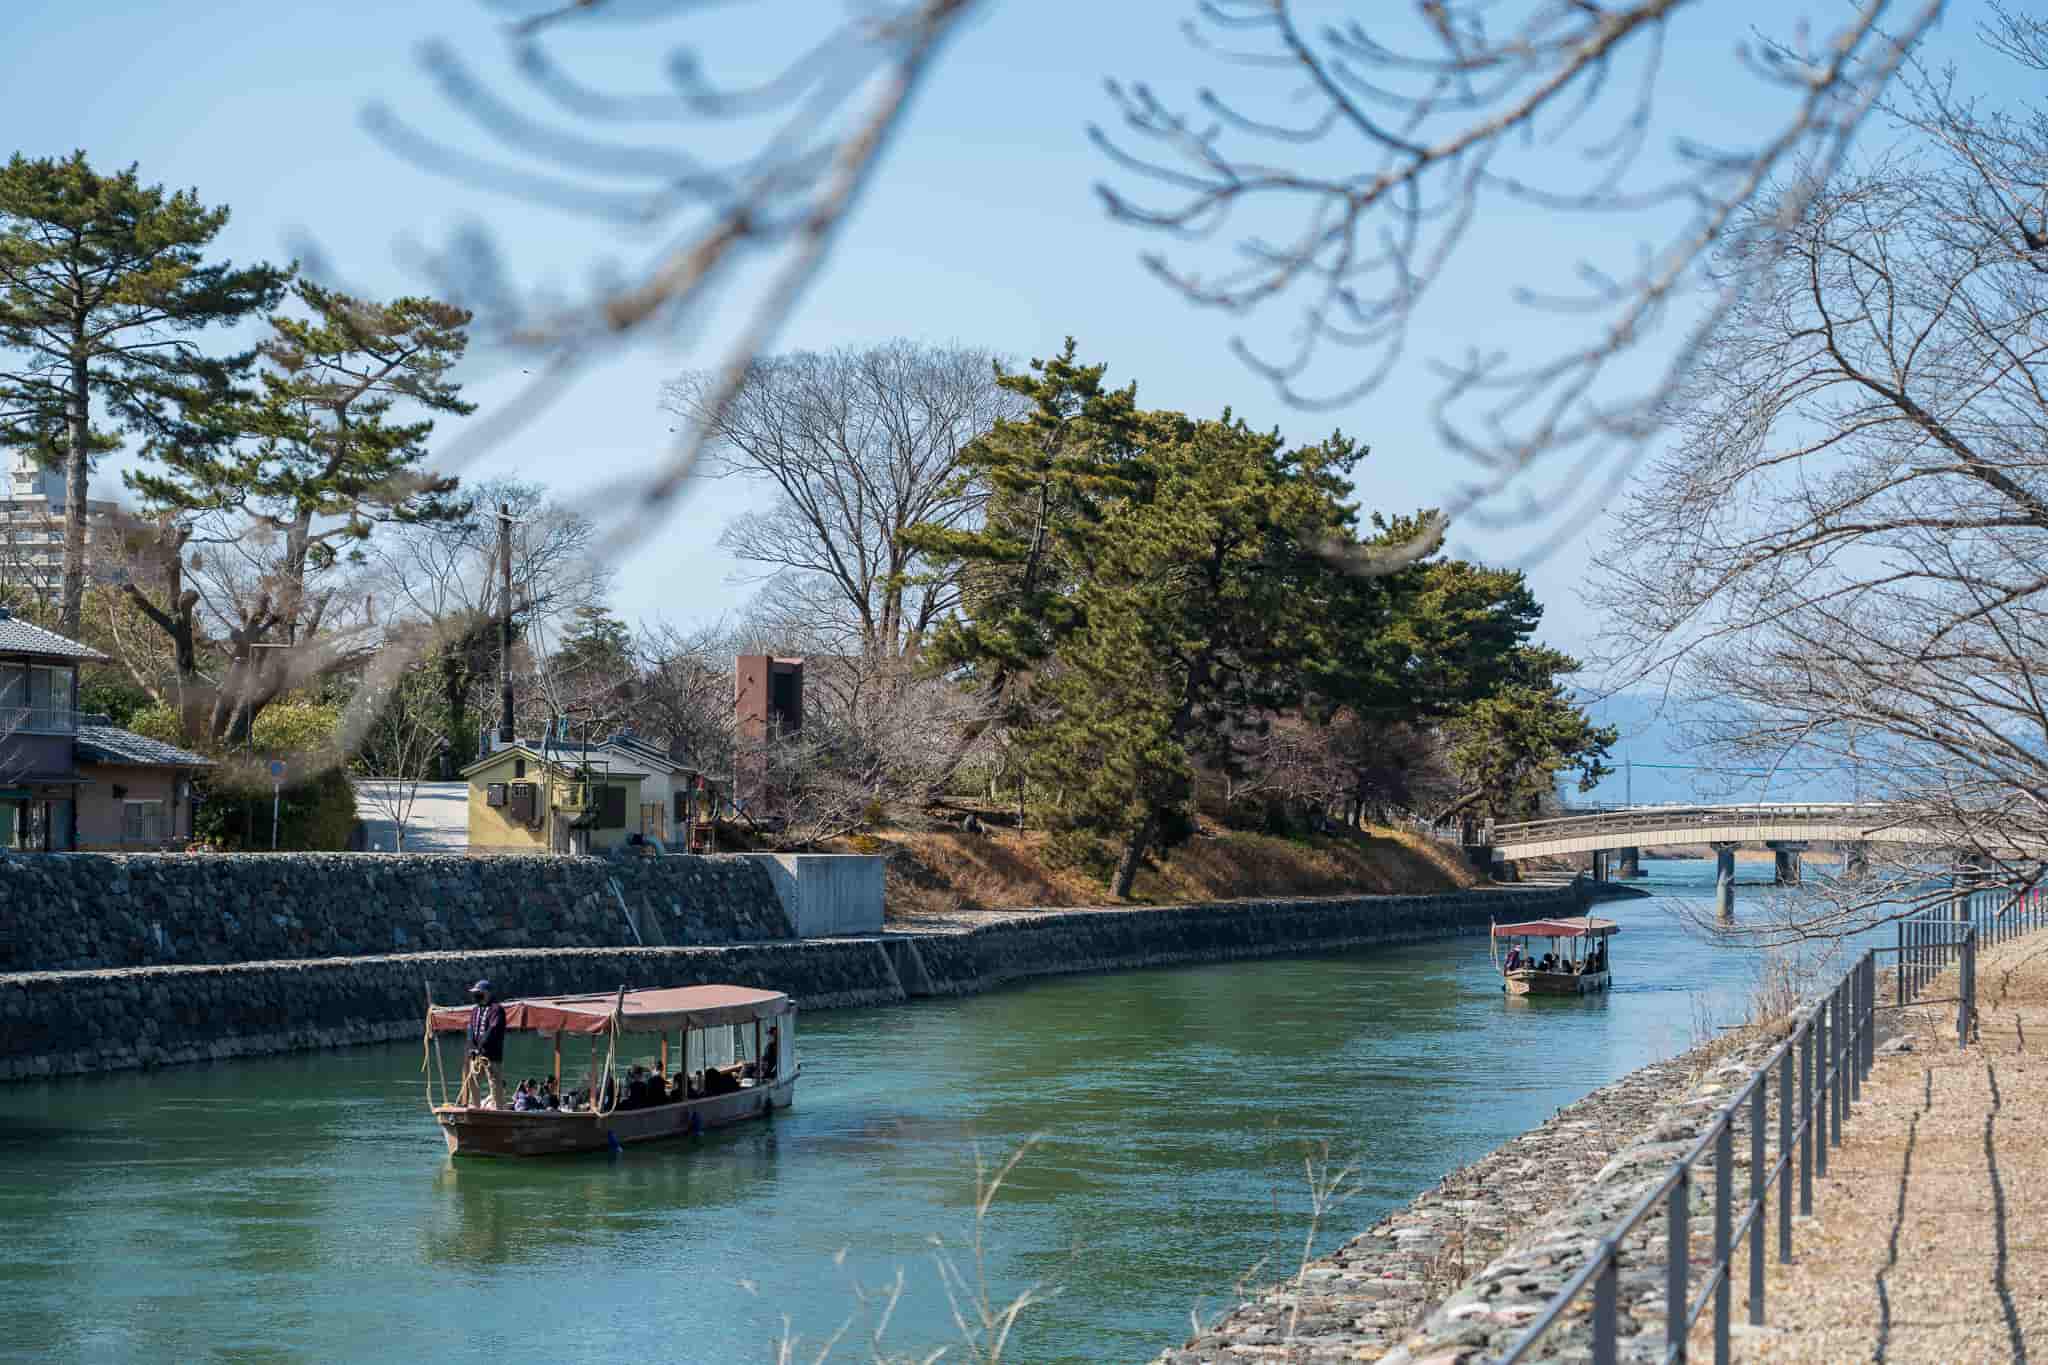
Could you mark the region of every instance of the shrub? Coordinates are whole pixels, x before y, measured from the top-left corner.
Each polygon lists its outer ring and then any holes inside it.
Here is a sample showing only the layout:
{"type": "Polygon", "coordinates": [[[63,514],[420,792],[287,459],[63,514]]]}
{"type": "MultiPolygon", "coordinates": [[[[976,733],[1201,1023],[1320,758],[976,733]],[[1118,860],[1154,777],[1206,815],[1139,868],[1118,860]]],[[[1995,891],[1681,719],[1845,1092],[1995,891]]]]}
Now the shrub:
{"type": "MultiPolygon", "coordinates": [[[[272,787],[261,769],[218,770],[199,781],[200,802],[194,813],[194,836],[215,848],[249,851],[271,848],[272,787]]],[[[347,774],[339,768],[327,768],[316,775],[283,787],[278,804],[278,850],[333,851],[347,849],[357,819],[355,795],[347,774]]]]}
{"type": "Polygon", "coordinates": [[[1116,851],[1100,837],[1081,829],[1065,829],[1051,834],[1044,843],[1040,859],[1051,868],[1076,870],[1106,885],[1113,879],[1118,859],[1116,851]]]}
{"type": "Polygon", "coordinates": [[[171,707],[160,703],[153,703],[134,712],[125,722],[126,727],[149,738],[185,748],[187,742],[183,735],[179,717],[171,707]]]}

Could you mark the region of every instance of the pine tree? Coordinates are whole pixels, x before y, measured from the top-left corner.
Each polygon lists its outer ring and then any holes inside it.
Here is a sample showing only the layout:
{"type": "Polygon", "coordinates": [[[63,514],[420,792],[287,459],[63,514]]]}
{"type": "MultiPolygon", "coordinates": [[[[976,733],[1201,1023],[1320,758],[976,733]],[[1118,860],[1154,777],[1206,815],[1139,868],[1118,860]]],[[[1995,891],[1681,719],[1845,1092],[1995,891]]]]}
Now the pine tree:
{"type": "MultiPolygon", "coordinates": [[[[191,407],[176,434],[145,446],[150,464],[126,478],[164,528],[166,600],[155,603],[131,578],[127,591],[175,643],[191,636],[198,595],[180,588],[183,571],[175,565],[195,527],[263,557],[258,577],[223,606],[228,664],[196,739],[245,740],[257,713],[274,698],[349,657],[343,639],[321,637],[335,599],[320,579],[382,524],[454,519],[469,510],[453,498],[456,482],[423,468],[435,415],[464,415],[473,410],[449,375],[467,345],[468,312],[433,299],[410,297],[371,303],[302,281],[292,289],[305,314],[275,313],[259,350],[260,387],[191,407]]],[[[195,725],[188,690],[187,725],[195,725]]]]}
{"type": "Polygon", "coordinates": [[[0,174],[0,432],[0,444],[31,451],[43,463],[64,468],[66,479],[65,540],[59,630],[76,636],[83,594],[87,486],[92,458],[118,446],[120,431],[162,434],[194,398],[221,394],[250,361],[249,355],[208,356],[196,345],[197,334],[275,305],[290,275],[283,269],[204,262],[203,253],[229,219],[226,208],[207,208],[191,190],[172,193],[140,183],[134,166],[108,177],[96,173],[80,151],[65,159],[12,158],[0,174]]]}
{"type": "Polygon", "coordinates": [[[1332,650],[1328,602],[1338,586],[1322,554],[1330,537],[1348,537],[1352,514],[1342,499],[1359,448],[1340,434],[1319,445],[1286,450],[1277,433],[1256,433],[1228,414],[1212,422],[1159,412],[1145,418],[1146,493],[1107,506],[1089,576],[1077,589],[1080,625],[1062,642],[1046,683],[1047,712],[1023,732],[1030,764],[1043,779],[1062,786],[1074,824],[1114,836],[1121,845],[1111,890],[1126,897],[1145,858],[1191,830],[1195,772],[1231,762],[1231,732],[1302,700],[1307,662],[1332,650]]]}
{"type": "Polygon", "coordinates": [[[966,727],[936,781],[941,786],[988,724],[1013,721],[1020,710],[1013,684],[1044,662],[1079,621],[1074,586],[1085,575],[1107,506],[1140,493],[1149,469],[1142,460],[1142,428],[1134,384],[1111,390],[1102,384],[1107,365],[1080,365],[1071,336],[1058,357],[1032,360],[1029,372],[999,375],[997,384],[1032,401],[1032,410],[1020,419],[998,421],[991,431],[962,449],[958,461],[962,478],[988,491],[984,520],[974,529],[921,525],[908,529],[903,539],[947,573],[960,572],[963,610],[936,627],[925,655],[930,666],[957,674],[961,685],[981,694],[982,718],[966,727]]]}

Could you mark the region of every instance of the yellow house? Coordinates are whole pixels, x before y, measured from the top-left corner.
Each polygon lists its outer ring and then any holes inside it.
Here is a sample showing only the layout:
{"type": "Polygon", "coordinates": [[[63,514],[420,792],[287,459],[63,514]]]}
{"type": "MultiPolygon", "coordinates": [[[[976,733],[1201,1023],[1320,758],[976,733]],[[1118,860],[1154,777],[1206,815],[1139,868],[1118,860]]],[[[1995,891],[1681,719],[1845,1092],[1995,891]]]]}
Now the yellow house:
{"type": "Polygon", "coordinates": [[[610,767],[604,756],[583,751],[579,746],[551,746],[547,756],[522,741],[494,751],[462,770],[468,785],[468,843],[472,853],[600,853],[622,844],[637,830],[643,774],[610,767]]]}

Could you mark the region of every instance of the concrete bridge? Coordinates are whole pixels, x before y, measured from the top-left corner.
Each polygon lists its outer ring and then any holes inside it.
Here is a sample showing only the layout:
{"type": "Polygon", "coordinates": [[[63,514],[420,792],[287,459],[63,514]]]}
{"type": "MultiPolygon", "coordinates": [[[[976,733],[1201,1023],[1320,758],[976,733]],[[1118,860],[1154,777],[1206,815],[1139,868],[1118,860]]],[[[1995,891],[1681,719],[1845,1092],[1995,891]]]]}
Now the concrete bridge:
{"type": "Polygon", "coordinates": [[[1773,849],[1778,884],[1797,884],[1801,878],[1801,855],[1817,842],[1842,845],[1847,872],[1853,874],[1866,857],[1865,848],[1873,842],[1936,848],[1953,841],[1924,826],[1904,823],[1896,809],[1880,803],[1769,803],[1763,804],[1626,806],[1586,810],[1544,820],[1494,824],[1488,837],[1494,859],[1511,864],[1526,858],[1590,853],[1595,880],[1640,875],[1640,848],[1651,845],[1706,844],[1717,854],[1717,899],[1724,913],[1733,908],[1734,850],[1745,843],[1773,849]]]}

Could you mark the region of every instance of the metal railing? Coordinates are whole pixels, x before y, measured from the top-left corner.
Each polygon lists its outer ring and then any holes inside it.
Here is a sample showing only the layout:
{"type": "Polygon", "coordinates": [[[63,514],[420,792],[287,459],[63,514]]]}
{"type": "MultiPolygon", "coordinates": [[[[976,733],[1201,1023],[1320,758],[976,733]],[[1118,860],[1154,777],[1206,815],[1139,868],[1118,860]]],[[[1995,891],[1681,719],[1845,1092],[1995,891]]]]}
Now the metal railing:
{"type": "Polygon", "coordinates": [[[1766,803],[1760,804],[1636,806],[1575,812],[1541,820],[1494,823],[1487,831],[1488,843],[1518,843],[1590,833],[1661,829],[1677,826],[1741,829],[1764,825],[1795,825],[1803,823],[1832,826],[1867,820],[1873,828],[1883,827],[1895,809],[1881,803],[1766,803]]]}
{"type": "Polygon", "coordinates": [[[1620,1319],[1619,1291],[1625,1240],[1660,1209],[1665,1215],[1665,1362],[1686,1360],[1689,1334],[1711,1306],[1716,1365],[1728,1361],[1736,1251],[1748,1241],[1748,1322],[1764,1324],[1766,1237],[1775,1192],[1777,1260],[1791,1260],[1795,1197],[1799,1216],[1812,1214],[1814,1178],[1827,1174],[1829,1150],[1841,1145],[1843,1124],[1875,1060],[1875,1016],[1882,1009],[1955,1001],[1958,1048],[1971,1040],[1976,1010],[1976,954],[1981,941],[1999,942],[2048,924],[2048,906],[2036,893],[1979,892],[1900,921],[1897,945],[1867,949],[1824,997],[1797,1017],[1792,1032],[1713,1119],[1695,1143],[1604,1237],[1591,1256],[1500,1359],[1499,1365],[1525,1361],[1583,1293],[1592,1290],[1591,1357],[1596,1365],[1614,1365],[1618,1358],[1620,1319]],[[1694,1166],[1712,1160],[1712,1259],[1694,1299],[1691,1230],[1694,1166]],[[1749,1145],[1747,1194],[1737,1209],[1733,1143],[1745,1120],[1749,1145]],[[1951,964],[1957,968],[1957,996],[1926,999],[1923,994],[1951,964]],[[1879,959],[1896,958],[1894,1000],[1880,1003],[1879,959]],[[1776,1107],[1777,1155],[1766,1162],[1771,1108],[1776,1107]]]}
{"type": "Polygon", "coordinates": [[[79,726],[79,713],[75,708],[47,706],[0,706],[0,737],[12,734],[75,734],[79,726]]]}

